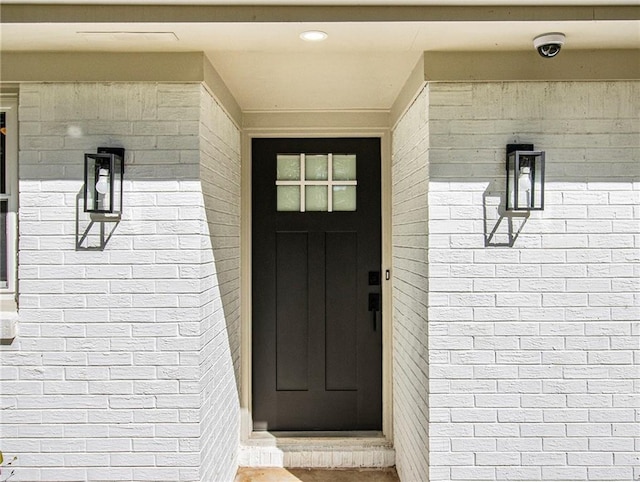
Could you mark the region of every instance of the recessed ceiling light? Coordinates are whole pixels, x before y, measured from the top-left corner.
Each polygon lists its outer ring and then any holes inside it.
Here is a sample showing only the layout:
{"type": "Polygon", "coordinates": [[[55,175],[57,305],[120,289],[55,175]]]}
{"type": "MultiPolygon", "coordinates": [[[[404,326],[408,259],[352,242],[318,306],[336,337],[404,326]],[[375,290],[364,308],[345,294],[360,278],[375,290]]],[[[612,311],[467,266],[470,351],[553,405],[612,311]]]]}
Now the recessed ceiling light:
{"type": "Polygon", "coordinates": [[[315,30],[309,30],[311,31],[306,31],[300,34],[300,38],[306,41],[317,42],[325,40],[328,36],[326,32],[315,30]]]}

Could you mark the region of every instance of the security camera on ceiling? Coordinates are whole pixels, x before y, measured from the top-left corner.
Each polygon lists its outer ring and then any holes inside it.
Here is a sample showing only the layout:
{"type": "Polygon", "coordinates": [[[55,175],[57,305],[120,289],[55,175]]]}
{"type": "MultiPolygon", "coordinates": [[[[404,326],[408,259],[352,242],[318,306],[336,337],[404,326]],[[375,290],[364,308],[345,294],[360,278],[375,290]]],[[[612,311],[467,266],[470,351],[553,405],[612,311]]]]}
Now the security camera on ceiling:
{"type": "Polygon", "coordinates": [[[546,33],[535,38],[533,42],[540,56],[544,58],[553,58],[559,53],[565,41],[565,35],[561,33],[546,33]]]}

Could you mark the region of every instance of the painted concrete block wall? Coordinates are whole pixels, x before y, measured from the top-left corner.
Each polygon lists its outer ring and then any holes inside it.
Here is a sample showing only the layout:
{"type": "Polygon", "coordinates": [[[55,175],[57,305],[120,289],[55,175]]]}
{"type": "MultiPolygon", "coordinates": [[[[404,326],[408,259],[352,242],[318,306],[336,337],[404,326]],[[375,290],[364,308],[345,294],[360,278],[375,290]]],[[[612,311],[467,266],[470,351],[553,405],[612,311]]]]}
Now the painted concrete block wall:
{"type": "Polygon", "coordinates": [[[201,149],[200,174],[208,231],[211,237],[207,241],[214,256],[202,265],[201,288],[207,299],[201,324],[200,381],[201,406],[200,410],[201,456],[200,481],[230,481],[234,478],[237,465],[240,427],[239,401],[240,385],[240,280],[240,132],[214,98],[205,87],[201,87],[200,135],[201,149]]]}
{"type": "MultiPolygon", "coordinates": [[[[215,450],[206,443],[207,432],[225,432],[233,416],[202,419],[212,398],[202,386],[203,371],[220,369],[221,380],[233,373],[232,350],[222,342],[206,346],[217,354],[201,355],[211,330],[227,335],[215,271],[200,176],[201,146],[200,120],[203,98],[199,84],[26,84],[20,88],[20,169],[19,336],[12,345],[0,347],[2,378],[2,451],[18,457],[15,480],[200,480],[203,457],[220,456],[207,473],[228,473],[234,469],[234,443],[215,450]],[[126,147],[125,208],[120,223],[92,223],[82,209],[83,154],[104,145],[126,147]]],[[[216,393],[215,397],[232,399],[236,394],[216,393]]]]}
{"type": "Polygon", "coordinates": [[[523,82],[511,83],[430,84],[429,100],[429,353],[429,414],[430,480],[635,480],[640,478],[640,128],[640,82],[523,82]],[[526,217],[504,215],[504,145],[515,141],[532,143],[547,154],[545,210],[526,217]]]}
{"type": "Polygon", "coordinates": [[[425,480],[428,473],[428,432],[429,424],[428,401],[428,348],[427,315],[429,281],[428,276],[428,224],[429,216],[427,200],[429,177],[429,91],[425,88],[393,131],[392,149],[393,283],[394,331],[393,335],[394,415],[394,440],[397,470],[402,480],[411,481],[425,480]]]}

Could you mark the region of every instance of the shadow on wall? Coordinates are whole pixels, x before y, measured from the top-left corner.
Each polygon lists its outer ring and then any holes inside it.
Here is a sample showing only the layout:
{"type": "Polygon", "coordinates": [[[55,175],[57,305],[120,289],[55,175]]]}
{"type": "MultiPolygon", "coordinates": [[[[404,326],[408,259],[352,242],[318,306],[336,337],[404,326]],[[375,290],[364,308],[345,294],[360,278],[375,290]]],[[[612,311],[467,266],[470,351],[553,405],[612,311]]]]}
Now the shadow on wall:
{"type": "Polygon", "coordinates": [[[240,266],[240,187],[239,156],[235,158],[236,153],[224,146],[219,153],[211,148],[209,137],[203,140],[204,148],[200,166],[201,172],[200,179],[206,220],[215,269],[215,277],[225,324],[229,353],[233,366],[236,392],[239,402],[240,396],[240,266]]]}
{"type": "Polygon", "coordinates": [[[215,277],[217,278],[219,294],[223,312],[231,358],[233,365],[237,395],[239,401],[241,388],[240,383],[240,282],[240,243],[239,212],[237,218],[237,224],[230,229],[238,232],[228,236],[218,234],[217,229],[227,230],[231,227],[224,224],[219,217],[224,215],[216,211],[212,201],[205,196],[205,206],[215,269],[215,277]]]}
{"type": "Polygon", "coordinates": [[[84,212],[83,208],[84,204],[83,189],[81,189],[76,196],[76,214],[75,218],[76,224],[76,251],[103,251],[116,230],[121,218],[118,216],[113,217],[97,214],[90,214],[88,220],[80,214],[84,212]]]}
{"type": "Polygon", "coordinates": [[[503,187],[498,181],[494,180],[488,186],[483,195],[483,214],[485,247],[513,247],[518,237],[522,231],[530,215],[528,211],[520,212],[506,211],[505,206],[505,198],[506,194],[503,187]]]}

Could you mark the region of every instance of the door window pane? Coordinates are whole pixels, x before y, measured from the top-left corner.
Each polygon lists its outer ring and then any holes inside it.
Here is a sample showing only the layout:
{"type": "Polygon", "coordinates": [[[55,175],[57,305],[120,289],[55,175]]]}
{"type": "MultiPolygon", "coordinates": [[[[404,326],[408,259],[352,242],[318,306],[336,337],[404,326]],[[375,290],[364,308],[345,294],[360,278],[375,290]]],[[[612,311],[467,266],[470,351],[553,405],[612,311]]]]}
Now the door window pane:
{"type": "Polygon", "coordinates": [[[277,180],[300,180],[300,155],[277,154],[277,180]]]}
{"type": "Polygon", "coordinates": [[[356,186],[333,186],[333,211],[356,211],[356,186]]]}
{"type": "Polygon", "coordinates": [[[277,211],[300,211],[300,186],[277,186],[277,211]]]}
{"type": "Polygon", "coordinates": [[[307,155],[305,160],[305,164],[306,168],[305,177],[306,180],[328,180],[328,155],[307,155]]]}
{"type": "Polygon", "coordinates": [[[327,186],[306,186],[306,199],[305,201],[306,211],[328,211],[328,201],[327,186]]]}
{"type": "Polygon", "coordinates": [[[353,154],[333,154],[333,180],[356,180],[356,156],[353,154]]]}
{"type": "Polygon", "coordinates": [[[356,211],[357,192],[356,163],[356,154],[304,154],[277,154],[276,175],[277,211],[322,212],[345,211],[356,211]]]}

